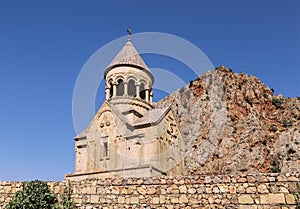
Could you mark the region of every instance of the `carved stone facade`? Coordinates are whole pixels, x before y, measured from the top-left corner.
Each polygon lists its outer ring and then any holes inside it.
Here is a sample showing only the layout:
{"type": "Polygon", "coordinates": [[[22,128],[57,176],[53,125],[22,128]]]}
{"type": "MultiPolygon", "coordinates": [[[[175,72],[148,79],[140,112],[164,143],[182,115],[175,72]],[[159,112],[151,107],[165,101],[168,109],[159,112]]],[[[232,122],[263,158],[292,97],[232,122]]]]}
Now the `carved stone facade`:
{"type": "Polygon", "coordinates": [[[66,175],[66,179],[75,179],[96,178],[120,176],[135,177],[146,177],[159,175],[178,174],[184,174],[184,163],[183,159],[184,147],[183,141],[170,106],[160,109],[154,108],[152,102],[153,93],[152,86],[154,79],[153,75],[140,56],[130,40],[128,40],[126,44],[110,64],[105,71],[104,76],[106,80],[106,100],[100,108],[86,130],[75,137],[75,144],[76,158],[75,173],[66,175]]]}

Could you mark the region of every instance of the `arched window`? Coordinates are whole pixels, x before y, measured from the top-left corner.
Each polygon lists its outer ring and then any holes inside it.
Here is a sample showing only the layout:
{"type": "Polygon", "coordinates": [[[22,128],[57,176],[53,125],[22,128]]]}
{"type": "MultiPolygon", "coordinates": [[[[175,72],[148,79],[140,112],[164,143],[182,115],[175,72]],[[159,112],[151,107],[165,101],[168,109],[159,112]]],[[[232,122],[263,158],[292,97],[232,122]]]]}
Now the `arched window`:
{"type": "Polygon", "coordinates": [[[140,88],[140,98],[144,100],[145,100],[145,84],[143,83],[141,83],[140,88]]]}
{"type": "Polygon", "coordinates": [[[128,95],[131,96],[135,97],[136,95],[136,90],[135,81],[132,79],[130,79],[128,83],[128,95]]]}
{"type": "Polygon", "coordinates": [[[117,89],[116,96],[123,96],[124,94],[124,81],[122,79],[118,79],[117,84],[117,89]]]}
{"type": "Polygon", "coordinates": [[[113,86],[112,82],[109,83],[110,89],[109,88],[110,94],[110,98],[112,98],[113,94],[113,86]]]}

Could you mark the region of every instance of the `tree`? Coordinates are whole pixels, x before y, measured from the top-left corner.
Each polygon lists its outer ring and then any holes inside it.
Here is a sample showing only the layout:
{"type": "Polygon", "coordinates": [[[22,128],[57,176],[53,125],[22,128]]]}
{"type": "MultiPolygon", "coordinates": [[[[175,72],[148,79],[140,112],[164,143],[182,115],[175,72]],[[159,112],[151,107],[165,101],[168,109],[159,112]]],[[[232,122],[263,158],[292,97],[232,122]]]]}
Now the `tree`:
{"type": "Polygon", "coordinates": [[[51,193],[49,188],[46,182],[39,181],[39,180],[29,182],[25,182],[23,186],[23,190],[21,191],[16,192],[16,193],[10,202],[6,207],[6,209],[21,209],[25,208],[28,209],[55,209],[59,208],[58,203],[57,197],[55,195],[51,193]]]}

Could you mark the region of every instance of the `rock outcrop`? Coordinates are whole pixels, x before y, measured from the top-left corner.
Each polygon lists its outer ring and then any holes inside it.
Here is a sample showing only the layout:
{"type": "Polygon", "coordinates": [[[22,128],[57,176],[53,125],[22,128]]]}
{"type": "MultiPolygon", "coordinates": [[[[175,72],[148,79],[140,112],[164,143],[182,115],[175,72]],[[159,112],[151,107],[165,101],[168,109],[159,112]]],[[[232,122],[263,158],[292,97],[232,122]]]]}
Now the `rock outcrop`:
{"type": "Polygon", "coordinates": [[[173,104],[173,111],[186,144],[185,166],[188,174],[224,174],[268,172],[288,172],[295,171],[300,172],[300,98],[286,98],[281,95],[275,96],[271,90],[257,78],[243,73],[235,73],[221,65],[213,72],[209,71],[204,75],[191,82],[185,87],[173,93],[156,104],[156,106],[161,108],[171,103],[173,104]]]}

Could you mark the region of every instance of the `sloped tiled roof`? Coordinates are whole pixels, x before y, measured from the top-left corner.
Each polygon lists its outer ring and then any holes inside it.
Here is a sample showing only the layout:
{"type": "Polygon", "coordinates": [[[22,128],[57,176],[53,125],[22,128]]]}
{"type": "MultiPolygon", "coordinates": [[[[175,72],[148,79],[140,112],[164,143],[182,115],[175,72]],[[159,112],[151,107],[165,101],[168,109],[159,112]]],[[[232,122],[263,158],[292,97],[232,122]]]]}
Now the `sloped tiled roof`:
{"type": "Polygon", "coordinates": [[[85,137],[86,137],[87,132],[85,131],[87,130],[84,130],[78,134],[75,138],[75,139],[79,139],[85,137]]]}
{"type": "MultiPolygon", "coordinates": [[[[111,108],[114,114],[121,119],[121,121],[125,124],[136,127],[139,126],[149,125],[158,123],[162,119],[163,119],[166,114],[167,114],[171,107],[171,105],[161,109],[152,109],[147,111],[141,118],[137,119],[135,123],[133,124],[130,123],[127,119],[120,111],[116,106],[109,102],[107,102],[108,104],[111,108]]],[[[75,140],[77,140],[86,137],[88,131],[88,127],[87,129],[78,134],[75,138],[75,140]]]]}
{"type": "Polygon", "coordinates": [[[106,70],[106,72],[105,74],[111,69],[116,66],[125,65],[131,65],[136,66],[142,69],[146,70],[150,72],[149,68],[147,66],[141,57],[131,41],[129,39],[124,46],[109,65],[106,70]]]}
{"type": "Polygon", "coordinates": [[[134,126],[140,126],[144,125],[153,124],[159,122],[167,112],[170,108],[170,106],[169,106],[162,109],[155,109],[149,110],[149,111],[145,113],[143,117],[138,119],[137,120],[134,124],[134,126]]]}

